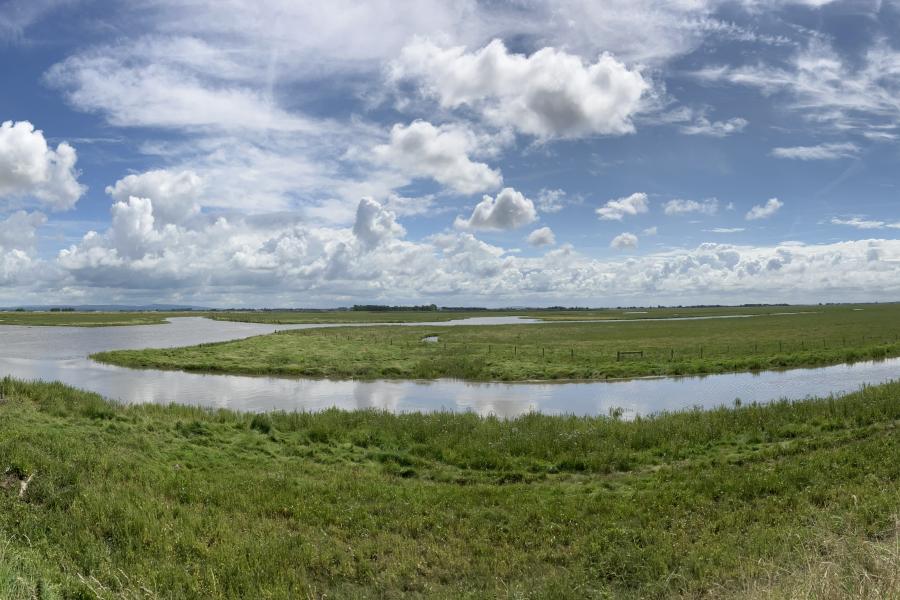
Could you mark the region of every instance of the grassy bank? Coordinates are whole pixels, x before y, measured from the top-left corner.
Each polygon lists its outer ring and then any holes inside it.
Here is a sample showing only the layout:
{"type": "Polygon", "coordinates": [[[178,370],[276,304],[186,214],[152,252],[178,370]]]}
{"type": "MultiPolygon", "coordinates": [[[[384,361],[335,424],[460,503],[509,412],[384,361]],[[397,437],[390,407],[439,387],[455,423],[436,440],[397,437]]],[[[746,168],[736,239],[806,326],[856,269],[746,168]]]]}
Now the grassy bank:
{"type": "Polygon", "coordinates": [[[97,327],[107,326],[148,325],[165,323],[167,318],[175,316],[192,316],[191,313],[125,312],[0,312],[0,325],[60,326],[97,327]]]}
{"type": "Polygon", "coordinates": [[[390,415],[371,411],[254,416],[179,407],[117,406],[58,384],[28,384],[6,379],[0,383],[0,463],[5,472],[0,489],[0,596],[7,598],[106,598],[454,597],[776,597],[810,588],[814,597],[894,597],[900,592],[897,520],[900,509],[900,383],[879,387],[841,398],[664,415],[626,423],[607,418],[566,418],[531,415],[507,422],[468,414],[390,415]]]}
{"type": "Polygon", "coordinates": [[[881,305],[858,311],[848,307],[813,313],[695,321],[657,321],[589,323],[545,323],[532,325],[435,327],[370,327],[288,331],[231,342],[174,349],[114,351],[94,355],[97,360],[124,366],[218,372],[340,378],[424,378],[451,377],[473,380],[508,380],[598,379],[655,375],[684,375],[824,365],[900,356],[900,305],[881,305]],[[422,342],[426,336],[438,336],[438,343],[422,342]]]}

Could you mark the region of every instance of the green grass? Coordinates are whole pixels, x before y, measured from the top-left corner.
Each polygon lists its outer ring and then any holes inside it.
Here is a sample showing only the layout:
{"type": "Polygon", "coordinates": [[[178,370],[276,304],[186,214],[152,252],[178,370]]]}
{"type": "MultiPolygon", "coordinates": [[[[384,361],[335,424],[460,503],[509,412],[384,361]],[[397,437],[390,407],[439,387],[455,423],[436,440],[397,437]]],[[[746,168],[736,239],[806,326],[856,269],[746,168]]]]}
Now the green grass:
{"type": "Polygon", "coordinates": [[[316,329],[288,331],[236,341],[172,349],[151,349],[108,352],[95,355],[96,360],[124,366],[187,370],[191,371],[340,378],[426,378],[449,377],[472,380],[531,380],[600,379],[655,375],[699,374],[815,366],[900,356],[900,304],[872,305],[858,311],[850,307],[828,307],[819,312],[785,315],[766,315],[749,318],[688,321],[645,320],[637,322],[576,323],[557,322],[526,325],[433,327],[418,326],[316,329]],[[644,355],[619,358],[618,351],[641,351],[644,355]],[[423,343],[422,337],[439,335],[439,343],[423,343]]]}
{"type": "Polygon", "coordinates": [[[634,421],[530,415],[507,421],[452,413],[391,415],[375,411],[253,415],[182,407],[120,406],[58,384],[25,383],[7,379],[0,382],[0,466],[14,486],[0,485],[0,597],[45,598],[550,597],[778,597],[814,586],[812,597],[895,597],[900,593],[897,524],[900,513],[900,384],[889,384],[839,398],[661,415],[634,421]],[[20,498],[18,480],[31,475],[31,484],[20,498]]]}
{"type": "Polygon", "coordinates": [[[167,318],[175,316],[192,316],[192,313],[125,312],[0,312],[0,325],[62,326],[95,327],[110,326],[164,324],[167,318]]]}

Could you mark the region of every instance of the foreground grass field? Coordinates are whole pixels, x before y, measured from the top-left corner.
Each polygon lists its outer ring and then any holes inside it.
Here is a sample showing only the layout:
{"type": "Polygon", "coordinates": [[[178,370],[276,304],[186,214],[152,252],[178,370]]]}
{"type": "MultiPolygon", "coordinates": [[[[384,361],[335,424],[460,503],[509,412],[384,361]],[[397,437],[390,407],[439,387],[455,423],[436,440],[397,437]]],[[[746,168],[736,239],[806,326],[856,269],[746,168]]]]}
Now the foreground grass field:
{"type": "Polygon", "coordinates": [[[689,321],[646,320],[635,322],[573,323],[558,322],[526,325],[431,327],[408,326],[298,330],[230,342],[173,349],[116,351],[97,354],[95,359],[123,366],[218,372],[338,378],[426,378],[451,377],[472,380],[508,380],[598,379],[654,375],[682,375],[814,366],[900,356],[900,305],[871,305],[862,310],[854,307],[829,307],[817,312],[689,321]],[[433,344],[422,339],[436,336],[433,344]]]}
{"type": "Polygon", "coordinates": [[[64,598],[531,597],[731,597],[896,598],[900,592],[900,434],[900,384],[890,384],[839,398],[664,415],[626,423],[607,418],[524,417],[506,422],[468,414],[392,415],[374,412],[250,415],[178,407],[120,406],[58,384],[29,384],[7,379],[0,382],[0,598],[64,598]]]}

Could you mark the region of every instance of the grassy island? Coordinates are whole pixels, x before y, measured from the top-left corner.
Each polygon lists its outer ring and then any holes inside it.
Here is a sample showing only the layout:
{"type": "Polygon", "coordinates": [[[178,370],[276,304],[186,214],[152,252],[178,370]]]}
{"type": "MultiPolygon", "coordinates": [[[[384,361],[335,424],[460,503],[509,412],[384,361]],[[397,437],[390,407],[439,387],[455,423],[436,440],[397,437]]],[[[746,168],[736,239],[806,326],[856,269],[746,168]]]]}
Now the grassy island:
{"type": "Polygon", "coordinates": [[[577,323],[556,322],[522,325],[466,326],[385,326],[291,330],[235,341],[173,349],[147,349],[107,352],[94,355],[94,359],[126,367],[172,369],[206,372],[363,379],[429,378],[448,377],[472,380],[590,380],[639,376],[700,374],[816,366],[900,356],[900,305],[892,304],[865,307],[830,307],[791,314],[765,314],[744,318],[720,318],[704,320],[667,320],[655,319],[577,323]]]}

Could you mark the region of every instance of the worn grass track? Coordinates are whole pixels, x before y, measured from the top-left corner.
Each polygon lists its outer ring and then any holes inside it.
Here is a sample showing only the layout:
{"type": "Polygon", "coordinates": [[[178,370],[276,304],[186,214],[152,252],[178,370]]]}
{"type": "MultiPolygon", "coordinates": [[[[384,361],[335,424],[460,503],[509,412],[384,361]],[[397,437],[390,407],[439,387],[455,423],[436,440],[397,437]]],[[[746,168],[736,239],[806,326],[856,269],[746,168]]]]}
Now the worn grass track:
{"type": "Polygon", "coordinates": [[[467,414],[389,414],[377,412],[341,412],[252,415],[174,406],[120,406],[58,384],[30,384],[7,379],[0,382],[0,462],[6,482],[33,477],[22,498],[13,486],[0,486],[0,598],[82,598],[509,597],[782,597],[801,592],[807,597],[897,597],[898,588],[897,517],[900,512],[900,384],[889,384],[839,398],[661,415],[634,421],[531,415],[507,421],[467,414]]]}

